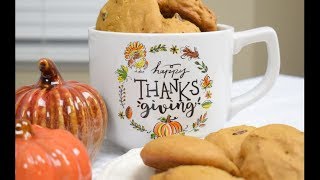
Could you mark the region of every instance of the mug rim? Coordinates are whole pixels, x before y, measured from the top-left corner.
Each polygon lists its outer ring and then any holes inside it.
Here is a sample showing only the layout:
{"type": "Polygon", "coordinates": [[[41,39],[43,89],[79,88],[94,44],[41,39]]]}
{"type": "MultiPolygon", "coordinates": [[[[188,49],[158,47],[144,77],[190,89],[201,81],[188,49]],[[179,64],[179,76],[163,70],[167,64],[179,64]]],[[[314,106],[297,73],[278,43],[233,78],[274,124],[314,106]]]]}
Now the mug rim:
{"type": "Polygon", "coordinates": [[[217,24],[217,26],[219,30],[215,31],[205,32],[197,32],[179,33],[140,33],[122,32],[105,31],[97,30],[94,28],[97,26],[92,26],[88,28],[89,32],[97,33],[98,34],[111,35],[115,35],[134,36],[138,36],[136,35],[143,36],[182,36],[199,35],[218,34],[223,33],[229,31],[234,31],[234,27],[229,25],[223,24],[217,24]]]}

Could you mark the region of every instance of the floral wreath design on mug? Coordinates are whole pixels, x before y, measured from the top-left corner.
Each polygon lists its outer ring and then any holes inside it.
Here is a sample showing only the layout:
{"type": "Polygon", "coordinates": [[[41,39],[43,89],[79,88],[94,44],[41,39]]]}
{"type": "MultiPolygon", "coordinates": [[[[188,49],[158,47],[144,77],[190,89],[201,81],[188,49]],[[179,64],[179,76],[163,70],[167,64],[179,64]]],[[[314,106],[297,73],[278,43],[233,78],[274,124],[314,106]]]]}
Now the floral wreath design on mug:
{"type": "MultiPolygon", "coordinates": [[[[174,55],[179,55],[181,60],[186,60],[193,61],[199,71],[205,75],[200,81],[200,85],[204,93],[205,100],[203,102],[199,103],[205,111],[196,121],[192,123],[192,126],[187,125],[184,129],[181,124],[177,121],[178,117],[173,117],[169,114],[165,117],[159,117],[157,120],[159,121],[154,126],[152,130],[147,130],[143,125],[138,123],[132,118],[133,110],[131,106],[126,106],[126,82],[132,80],[128,73],[143,73],[148,68],[149,62],[146,57],[147,53],[145,46],[141,42],[135,41],[137,42],[130,42],[127,46],[124,52],[125,61],[127,62],[125,65],[121,65],[116,71],[117,77],[119,84],[118,88],[119,88],[118,94],[119,98],[119,102],[122,108],[119,111],[118,115],[120,119],[128,119],[132,127],[138,131],[143,132],[150,134],[150,138],[153,139],[160,137],[176,134],[185,134],[185,132],[196,132],[206,125],[207,117],[207,110],[211,108],[212,102],[212,93],[210,89],[212,88],[212,81],[207,73],[208,68],[203,61],[200,62],[199,52],[195,46],[193,49],[188,46],[183,47],[179,48],[173,44],[169,50],[165,44],[159,44],[151,47],[148,53],[158,53],[162,52],[171,53],[174,55]]],[[[140,103],[138,100],[138,108],[140,103]]]]}

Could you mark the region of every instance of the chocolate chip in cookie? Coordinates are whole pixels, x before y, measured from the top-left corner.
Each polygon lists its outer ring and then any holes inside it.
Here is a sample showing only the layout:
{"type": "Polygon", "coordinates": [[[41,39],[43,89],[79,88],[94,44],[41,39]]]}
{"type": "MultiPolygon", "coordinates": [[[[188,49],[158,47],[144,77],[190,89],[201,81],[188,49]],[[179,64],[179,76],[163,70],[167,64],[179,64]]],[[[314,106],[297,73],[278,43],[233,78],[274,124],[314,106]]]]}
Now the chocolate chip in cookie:
{"type": "Polygon", "coordinates": [[[236,126],[222,129],[216,132],[214,132],[205,137],[205,141],[206,140],[218,146],[222,149],[223,149],[228,158],[234,162],[239,158],[239,156],[241,145],[243,141],[250,132],[256,128],[252,126],[240,125],[242,126],[236,126]]]}

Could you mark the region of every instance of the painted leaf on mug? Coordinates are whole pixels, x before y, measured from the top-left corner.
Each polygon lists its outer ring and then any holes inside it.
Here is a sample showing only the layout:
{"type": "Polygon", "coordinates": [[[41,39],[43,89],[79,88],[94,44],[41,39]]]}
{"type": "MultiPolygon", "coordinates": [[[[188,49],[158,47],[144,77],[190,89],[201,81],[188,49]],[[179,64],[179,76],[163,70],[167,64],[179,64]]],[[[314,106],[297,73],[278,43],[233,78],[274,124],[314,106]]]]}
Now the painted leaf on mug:
{"type": "Polygon", "coordinates": [[[209,119],[205,116],[207,116],[207,111],[205,114],[200,116],[199,121],[199,122],[203,123],[207,121],[205,120],[209,119]]]}
{"type": "Polygon", "coordinates": [[[123,65],[122,64],[120,68],[116,70],[116,72],[118,75],[118,80],[121,84],[123,82],[127,79],[128,73],[128,67],[123,65]]]}
{"type": "Polygon", "coordinates": [[[187,58],[189,60],[196,59],[200,59],[199,54],[199,52],[198,52],[196,47],[193,48],[193,51],[189,46],[185,46],[187,47],[182,48],[182,53],[183,53],[180,57],[182,58],[180,59],[185,59],[187,58]]]}
{"type": "Polygon", "coordinates": [[[127,119],[131,119],[132,117],[133,111],[132,113],[132,108],[129,106],[128,106],[125,111],[125,116],[126,114],[127,119]]]}
{"type": "Polygon", "coordinates": [[[214,81],[210,80],[210,76],[208,75],[207,75],[203,78],[205,79],[202,79],[201,83],[201,87],[204,89],[211,88],[212,86],[212,82],[214,81]]]}
{"type": "Polygon", "coordinates": [[[213,101],[208,100],[204,101],[201,105],[204,109],[209,109],[211,107],[212,103],[212,102],[213,101]]]}
{"type": "Polygon", "coordinates": [[[166,45],[162,44],[158,44],[160,45],[156,45],[152,47],[151,47],[149,52],[154,53],[162,51],[167,51],[166,45]]]}
{"type": "Polygon", "coordinates": [[[122,83],[118,88],[119,88],[119,93],[118,91],[120,105],[124,108],[125,107],[126,97],[126,89],[122,83]]]}
{"type": "Polygon", "coordinates": [[[133,120],[131,120],[130,123],[131,126],[135,129],[141,132],[147,131],[144,126],[139,124],[133,120]]]}
{"type": "Polygon", "coordinates": [[[195,61],[195,64],[198,65],[198,69],[201,70],[202,73],[206,73],[208,70],[208,68],[203,61],[200,63],[197,61],[195,61]]]}
{"type": "Polygon", "coordinates": [[[206,122],[208,118],[207,117],[207,111],[206,113],[200,116],[196,121],[196,123],[195,121],[192,125],[192,127],[194,129],[190,130],[196,132],[199,131],[199,128],[205,127],[206,124],[204,123],[206,122]]]}

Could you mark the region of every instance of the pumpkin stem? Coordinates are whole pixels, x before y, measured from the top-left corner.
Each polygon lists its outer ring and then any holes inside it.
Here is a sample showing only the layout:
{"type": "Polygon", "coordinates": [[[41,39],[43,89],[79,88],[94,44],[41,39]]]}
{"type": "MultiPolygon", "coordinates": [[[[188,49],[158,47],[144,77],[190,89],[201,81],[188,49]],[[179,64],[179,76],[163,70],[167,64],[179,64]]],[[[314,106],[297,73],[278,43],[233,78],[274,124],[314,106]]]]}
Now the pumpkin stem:
{"type": "Polygon", "coordinates": [[[16,120],[15,132],[15,136],[19,138],[23,138],[23,139],[27,140],[33,136],[33,133],[30,121],[26,120],[24,120],[18,119],[20,120],[16,120]]]}
{"type": "Polygon", "coordinates": [[[43,88],[47,88],[60,84],[62,84],[63,80],[63,79],[58,70],[58,69],[51,59],[43,58],[38,61],[38,65],[40,72],[41,70],[41,75],[39,80],[37,84],[37,86],[43,88]]]}
{"type": "Polygon", "coordinates": [[[168,115],[166,121],[166,123],[170,123],[171,121],[171,115],[168,115]]]}

